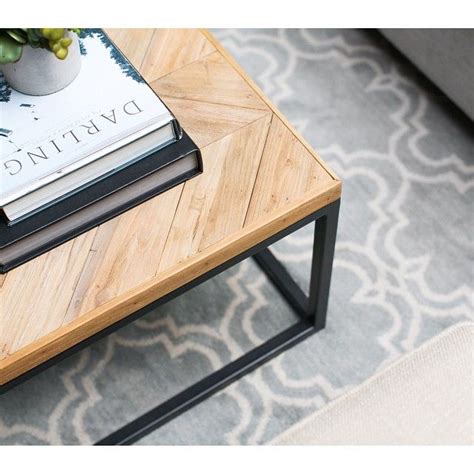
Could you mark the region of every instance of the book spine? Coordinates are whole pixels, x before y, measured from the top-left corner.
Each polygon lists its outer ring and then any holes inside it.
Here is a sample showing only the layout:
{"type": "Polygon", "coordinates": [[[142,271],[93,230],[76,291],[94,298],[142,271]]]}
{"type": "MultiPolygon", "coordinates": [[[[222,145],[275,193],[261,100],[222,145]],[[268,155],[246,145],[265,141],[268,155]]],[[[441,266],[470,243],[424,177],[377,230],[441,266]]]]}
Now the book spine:
{"type": "Polygon", "coordinates": [[[22,264],[23,264],[40,255],[57,247],[70,240],[95,227],[104,223],[117,216],[157,195],[162,193],[173,187],[178,185],[200,174],[202,169],[197,168],[179,176],[156,188],[108,212],[98,218],[88,222],[79,227],[74,229],[59,237],[21,256],[17,257],[10,261],[6,262],[0,262],[0,274],[3,274],[22,264]]]}

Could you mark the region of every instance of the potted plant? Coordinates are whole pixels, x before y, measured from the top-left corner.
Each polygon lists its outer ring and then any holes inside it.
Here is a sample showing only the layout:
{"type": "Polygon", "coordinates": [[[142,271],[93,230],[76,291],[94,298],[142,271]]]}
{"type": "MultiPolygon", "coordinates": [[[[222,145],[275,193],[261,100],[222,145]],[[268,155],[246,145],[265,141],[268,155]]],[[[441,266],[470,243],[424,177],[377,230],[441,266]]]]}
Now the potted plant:
{"type": "Polygon", "coordinates": [[[81,59],[78,35],[79,29],[49,28],[31,28],[25,29],[17,28],[15,29],[0,29],[0,68],[8,84],[14,89],[27,95],[46,95],[59,91],[71,83],[79,73],[81,65],[81,59]]]}

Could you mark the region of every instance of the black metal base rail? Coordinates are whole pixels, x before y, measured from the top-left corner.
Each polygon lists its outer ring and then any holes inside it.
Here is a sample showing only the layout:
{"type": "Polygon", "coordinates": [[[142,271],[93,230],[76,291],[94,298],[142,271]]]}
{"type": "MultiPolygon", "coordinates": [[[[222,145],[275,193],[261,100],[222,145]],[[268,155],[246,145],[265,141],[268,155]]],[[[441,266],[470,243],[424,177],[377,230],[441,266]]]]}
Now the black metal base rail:
{"type": "Polygon", "coordinates": [[[128,445],[132,444],[184,412],[203,401],[235,381],[315,332],[314,328],[309,322],[301,321],[254,349],[171,398],[100,441],[96,445],[128,445]]]}
{"type": "Polygon", "coordinates": [[[266,274],[288,303],[292,307],[302,320],[284,331],[154,408],[98,442],[97,445],[127,445],[133,443],[199,403],[269,360],[325,326],[327,308],[340,202],[337,200],[316,212],[208,272],[138,311],[81,342],[0,388],[1,394],[63,359],[135,320],[157,307],[165,303],[251,256],[266,274]],[[274,256],[268,248],[272,244],[313,221],[315,222],[313,252],[309,293],[308,297],[299,287],[284,267],[274,256]]]}

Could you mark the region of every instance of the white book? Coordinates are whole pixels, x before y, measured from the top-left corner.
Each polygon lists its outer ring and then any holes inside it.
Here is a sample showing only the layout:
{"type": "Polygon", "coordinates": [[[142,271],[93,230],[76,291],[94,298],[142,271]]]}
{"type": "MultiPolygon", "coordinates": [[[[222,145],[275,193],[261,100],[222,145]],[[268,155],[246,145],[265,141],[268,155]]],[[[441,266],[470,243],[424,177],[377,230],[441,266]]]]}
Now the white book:
{"type": "MultiPolygon", "coordinates": [[[[180,131],[173,115],[129,62],[101,30],[85,30],[81,38],[82,64],[80,73],[71,84],[59,92],[46,96],[28,96],[9,89],[0,75],[0,207],[4,207],[51,183],[90,164],[136,140],[162,128],[167,130],[156,141],[154,150],[179,138],[180,131]]],[[[123,166],[124,162],[110,165],[113,167],[123,166]]]]}
{"type": "Polygon", "coordinates": [[[64,198],[90,184],[104,178],[130,164],[152,153],[161,147],[156,144],[169,142],[173,136],[171,127],[163,127],[118,149],[66,175],[11,202],[3,207],[3,211],[9,221],[13,223],[23,219],[57,201],[64,198]]]}

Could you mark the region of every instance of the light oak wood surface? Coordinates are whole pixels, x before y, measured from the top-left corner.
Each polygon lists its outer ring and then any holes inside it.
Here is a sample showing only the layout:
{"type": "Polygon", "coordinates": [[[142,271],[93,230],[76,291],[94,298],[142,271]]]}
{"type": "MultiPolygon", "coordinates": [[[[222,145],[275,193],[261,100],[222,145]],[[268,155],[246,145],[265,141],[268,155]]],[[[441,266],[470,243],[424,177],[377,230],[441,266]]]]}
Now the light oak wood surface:
{"type": "Polygon", "coordinates": [[[0,385],[9,381],[235,256],[340,197],[341,182],[208,31],[192,30],[136,30],[108,30],[109,34],[173,111],[191,136],[203,150],[204,174],[162,194],[0,277],[0,385]]]}

